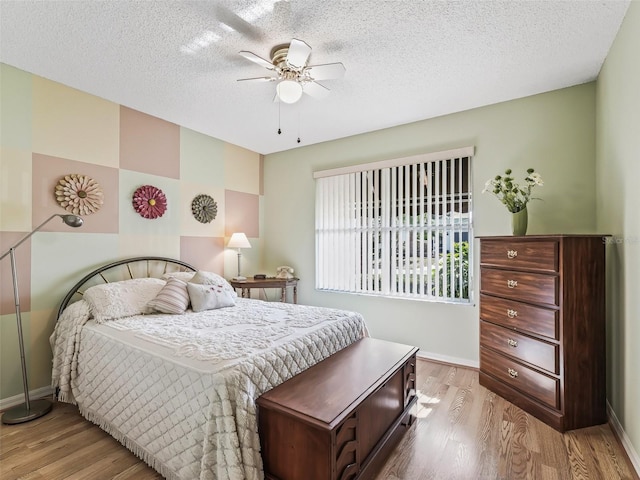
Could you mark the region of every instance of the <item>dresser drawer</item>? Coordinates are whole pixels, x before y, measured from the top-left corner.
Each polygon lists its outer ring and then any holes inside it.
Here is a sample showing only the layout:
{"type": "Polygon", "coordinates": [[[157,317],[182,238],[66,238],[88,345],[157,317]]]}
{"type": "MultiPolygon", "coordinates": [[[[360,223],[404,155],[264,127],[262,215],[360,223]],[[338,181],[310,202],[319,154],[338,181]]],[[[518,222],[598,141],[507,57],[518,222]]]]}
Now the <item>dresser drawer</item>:
{"type": "Polygon", "coordinates": [[[530,305],[512,300],[480,294],[480,318],[486,321],[504,326],[511,329],[541,335],[558,340],[559,338],[559,327],[558,322],[559,314],[559,310],[545,308],[530,305]]]}
{"type": "Polygon", "coordinates": [[[481,347],[480,352],[480,370],[485,373],[553,408],[559,409],[559,380],[547,376],[532,369],[526,367],[512,360],[497,353],[481,347]]]}
{"type": "Polygon", "coordinates": [[[554,272],[558,271],[558,256],[559,246],[558,242],[553,240],[545,241],[509,240],[510,241],[484,239],[481,243],[481,264],[486,265],[490,265],[518,269],[528,269],[554,272]]]}
{"type": "Polygon", "coordinates": [[[558,298],[559,294],[558,289],[558,277],[554,275],[510,271],[481,267],[481,275],[480,288],[483,293],[491,294],[516,300],[553,305],[559,305],[558,298]]]}
{"type": "Polygon", "coordinates": [[[559,374],[558,346],[534,339],[497,325],[481,321],[480,330],[480,338],[481,346],[493,349],[531,364],[555,374],[559,374]]]}

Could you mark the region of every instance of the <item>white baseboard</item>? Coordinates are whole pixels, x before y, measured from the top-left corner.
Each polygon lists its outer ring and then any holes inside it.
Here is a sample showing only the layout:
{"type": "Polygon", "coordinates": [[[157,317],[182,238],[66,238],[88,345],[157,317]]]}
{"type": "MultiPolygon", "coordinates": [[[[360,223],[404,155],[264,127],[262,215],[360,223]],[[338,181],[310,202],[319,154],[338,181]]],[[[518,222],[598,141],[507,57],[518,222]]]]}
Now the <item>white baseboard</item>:
{"type": "Polygon", "coordinates": [[[628,456],[638,476],[640,476],[640,458],[629,438],[624,430],[611,406],[607,400],[607,411],[610,424],[615,432],[628,456]]]}
{"type": "MultiPolygon", "coordinates": [[[[4,410],[23,403],[25,402],[24,394],[21,394],[10,397],[4,399],[0,399],[0,410],[4,410]]],[[[29,398],[32,399],[42,398],[53,394],[53,390],[51,386],[48,386],[33,390],[30,390],[30,394],[29,398]]]]}
{"type": "Polygon", "coordinates": [[[420,349],[417,353],[417,357],[438,362],[462,366],[477,369],[479,368],[479,362],[461,358],[442,355],[424,351],[420,349]]]}

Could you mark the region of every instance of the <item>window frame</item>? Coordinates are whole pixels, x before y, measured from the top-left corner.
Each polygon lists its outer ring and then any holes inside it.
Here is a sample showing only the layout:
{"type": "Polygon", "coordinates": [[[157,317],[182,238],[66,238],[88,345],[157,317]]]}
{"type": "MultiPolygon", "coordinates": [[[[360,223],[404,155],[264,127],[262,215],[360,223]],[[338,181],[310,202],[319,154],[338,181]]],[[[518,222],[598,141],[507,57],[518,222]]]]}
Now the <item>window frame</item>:
{"type": "Polygon", "coordinates": [[[316,183],[316,269],[315,281],[317,290],[462,304],[473,304],[473,186],[472,169],[474,150],[473,146],[314,172],[316,183]]]}

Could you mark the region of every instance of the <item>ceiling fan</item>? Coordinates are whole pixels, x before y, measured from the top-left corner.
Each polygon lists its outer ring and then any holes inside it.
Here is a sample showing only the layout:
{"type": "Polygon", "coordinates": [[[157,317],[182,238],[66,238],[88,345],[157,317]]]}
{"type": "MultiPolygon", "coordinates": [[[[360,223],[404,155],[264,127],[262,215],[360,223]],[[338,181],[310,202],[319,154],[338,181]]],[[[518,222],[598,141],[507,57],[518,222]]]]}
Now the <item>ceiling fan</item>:
{"type": "Polygon", "coordinates": [[[304,93],[316,98],[325,98],[329,93],[329,89],[316,82],[322,80],[342,78],[346,71],[343,63],[334,63],[319,65],[306,65],[312,48],[302,40],[292,39],[290,43],[278,45],[272,48],[270,55],[271,62],[249,51],[240,51],[240,55],[274,72],[269,76],[238,79],[238,81],[256,81],[269,82],[278,81],[275,100],[279,100],[286,103],[296,103],[304,93]]]}

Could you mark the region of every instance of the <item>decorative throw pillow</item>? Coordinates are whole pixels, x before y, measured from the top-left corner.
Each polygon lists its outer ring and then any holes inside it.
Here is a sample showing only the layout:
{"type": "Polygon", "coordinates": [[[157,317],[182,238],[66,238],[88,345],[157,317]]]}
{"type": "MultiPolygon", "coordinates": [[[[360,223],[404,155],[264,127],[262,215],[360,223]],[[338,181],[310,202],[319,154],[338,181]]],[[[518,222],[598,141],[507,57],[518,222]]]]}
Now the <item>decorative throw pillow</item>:
{"type": "Polygon", "coordinates": [[[221,308],[235,306],[235,299],[221,285],[207,285],[191,283],[187,283],[187,287],[193,312],[197,312],[221,308]]]}
{"type": "Polygon", "coordinates": [[[156,297],[147,304],[148,311],[172,314],[181,314],[185,312],[189,304],[189,295],[187,289],[187,283],[171,276],[167,281],[166,285],[162,288],[156,297]]]}
{"type": "Polygon", "coordinates": [[[212,272],[198,271],[189,282],[190,283],[208,285],[214,285],[222,287],[234,300],[237,296],[235,289],[221,276],[212,272]]]}
{"type": "Polygon", "coordinates": [[[83,297],[88,303],[92,314],[97,323],[102,323],[111,320],[145,313],[147,304],[156,297],[165,284],[163,280],[156,278],[139,278],[135,279],[93,286],[86,290],[83,297]]]}
{"type": "Polygon", "coordinates": [[[165,273],[160,277],[164,280],[167,280],[171,278],[176,278],[185,282],[190,282],[193,277],[195,273],[196,272],[190,271],[183,271],[179,272],[178,271],[174,272],[169,272],[165,273]]]}

